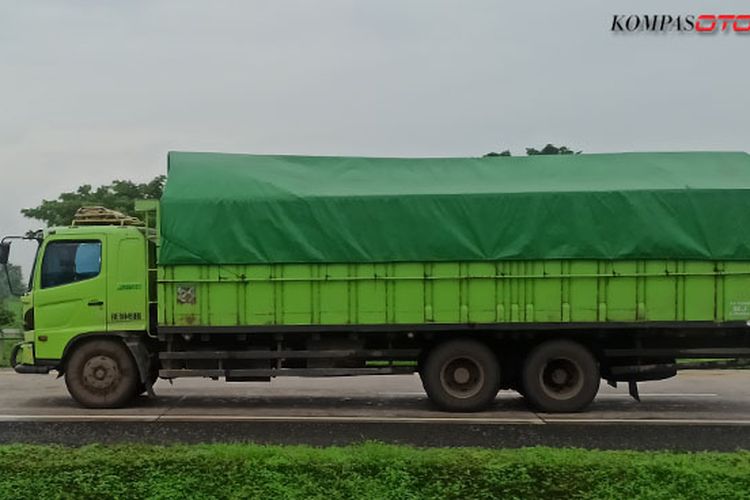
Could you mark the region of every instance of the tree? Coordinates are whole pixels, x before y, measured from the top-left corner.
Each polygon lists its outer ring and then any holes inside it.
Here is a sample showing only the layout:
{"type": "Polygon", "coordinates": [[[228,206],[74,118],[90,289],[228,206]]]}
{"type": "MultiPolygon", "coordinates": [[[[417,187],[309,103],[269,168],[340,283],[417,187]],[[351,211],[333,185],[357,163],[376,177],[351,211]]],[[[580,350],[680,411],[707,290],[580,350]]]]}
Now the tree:
{"type": "Polygon", "coordinates": [[[538,155],[557,155],[580,154],[581,150],[576,152],[564,146],[557,147],[551,144],[547,144],[545,147],[540,150],[533,148],[526,148],[527,156],[538,155]]]}
{"type": "Polygon", "coordinates": [[[8,326],[14,324],[16,319],[14,314],[10,311],[4,307],[2,303],[0,303],[0,327],[8,326]]]}
{"type": "Polygon", "coordinates": [[[491,152],[484,155],[486,157],[496,157],[507,156],[511,156],[511,154],[510,150],[505,150],[499,153],[495,152],[491,152]]]}
{"type": "MultiPolygon", "coordinates": [[[[5,275],[5,271],[0,266],[0,327],[15,326],[18,320],[13,312],[7,308],[8,299],[12,296],[8,287],[8,281],[5,275]]],[[[25,290],[22,280],[21,270],[19,266],[8,264],[8,271],[14,292],[19,293],[25,290]]]]}
{"type": "Polygon", "coordinates": [[[124,180],[115,180],[111,183],[94,188],[88,184],[78,187],[75,191],[61,193],[56,200],[43,200],[38,207],[22,209],[21,213],[27,217],[43,221],[49,226],[64,226],[70,224],[76,211],[83,206],[100,206],[119,211],[127,215],[135,215],[134,206],[136,199],[159,199],[162,194],[165,180],[165,176],[161,175],[146,183],[136,183],[124,180]]]}
{"type": "MultiPolygon", "coordinates": [[[[25,290],[25,287],[23,283],[21,269],[18,265],[8,264],[7,268],[10,276],[10,279],[14,292],[19,293],[25,290]]],[[[8,287],[8,280],[2,267],[0,265],[0,308],[3,301],[12,296],[8,287]]]]}
{"type": "MultiPolygon", "coordinates": [[[[548,144],[540,150],[533,148],[526,148],[526,153],[528,156],[539,155],[557,155],[578,154],[582,151],[574,151],[564,146],[557,147],[552,144],[548,144]]],[[[507,149],[499,153],[493,152],[485,154],[484,157],[512,156],[510,150],[507,149]]]]}

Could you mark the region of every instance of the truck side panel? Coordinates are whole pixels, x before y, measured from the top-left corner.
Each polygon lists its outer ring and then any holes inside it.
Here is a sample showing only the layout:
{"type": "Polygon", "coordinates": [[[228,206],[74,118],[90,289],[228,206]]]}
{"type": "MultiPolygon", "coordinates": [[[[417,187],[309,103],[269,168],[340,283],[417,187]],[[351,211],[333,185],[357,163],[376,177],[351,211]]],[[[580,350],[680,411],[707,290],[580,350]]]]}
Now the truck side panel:
{"type": "Polygon", "coordinates": [[[622,322],[745,321],[750,319],[750,262],[668,261],[600,261],[546,260],[528,261],[362,264],[303,264],[204,266],[189,265],[164,266],[159,269],[159,324],[169,326],[425,324],[555,323],[622,322]]]}

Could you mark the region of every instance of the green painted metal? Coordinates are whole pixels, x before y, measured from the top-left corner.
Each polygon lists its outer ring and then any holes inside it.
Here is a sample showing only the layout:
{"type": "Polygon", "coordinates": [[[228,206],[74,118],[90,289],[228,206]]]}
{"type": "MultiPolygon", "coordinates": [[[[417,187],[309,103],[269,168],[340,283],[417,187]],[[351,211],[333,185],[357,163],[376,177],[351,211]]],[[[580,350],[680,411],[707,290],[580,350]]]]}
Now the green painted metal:
{"type": "Polygon", "coordinates": [[[690,261],[613,261],[539,260],[484,262],[358,264],[206,265],[162,266],[159,270],[159,324],[173,326],[419,324],[562,323],[576,322],[733,321],[750,319],[750,262],[690,261]]]}
{"type": "Polygon", "coordinates": [[[24,314],[33,307],[35,328],[25,333],[25,338],[34,342],[34,358],[60,359],[68,343],[77,336],[86,334],[131,331],[145,332],[148,326],[146,255],[146,241],[142,231],[134,227],[108,226],[79,226],[64,228],[55,228],[48,231],[35,263],[32,291],[23,298],[24,314]],[[96,277],[42,289],[41,271],[45,253],[48,247],[55,242],[98,242],[102,243],[101,270],[96,277]]]}

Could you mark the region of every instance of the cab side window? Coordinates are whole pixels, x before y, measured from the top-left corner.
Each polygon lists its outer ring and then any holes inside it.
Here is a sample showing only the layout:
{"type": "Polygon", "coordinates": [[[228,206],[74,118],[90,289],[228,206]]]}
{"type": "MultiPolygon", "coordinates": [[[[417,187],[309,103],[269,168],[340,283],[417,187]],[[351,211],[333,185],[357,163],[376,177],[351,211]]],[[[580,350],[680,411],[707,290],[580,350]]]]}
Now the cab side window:
{"type": "Polygon", "coordinates": [[[56,241],[47,245],[42,263],[41,276],[41,288],[48,288],[90,279],[99,275],[101,268],[101,242],[95,241],[56,241]]]}

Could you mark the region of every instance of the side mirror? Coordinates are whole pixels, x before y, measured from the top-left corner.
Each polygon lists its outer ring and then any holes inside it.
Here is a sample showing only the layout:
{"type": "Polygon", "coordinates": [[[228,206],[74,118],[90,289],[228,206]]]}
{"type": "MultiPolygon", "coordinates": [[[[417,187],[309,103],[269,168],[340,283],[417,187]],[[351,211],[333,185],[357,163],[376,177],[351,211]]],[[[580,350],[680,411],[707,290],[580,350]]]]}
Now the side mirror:
{"type": "Polygon", "coordinates": [[[0,243],[0,265],[5,265],[9,262],[8,261],[10,250],[10,242],[4,242],[0,243]]]}

